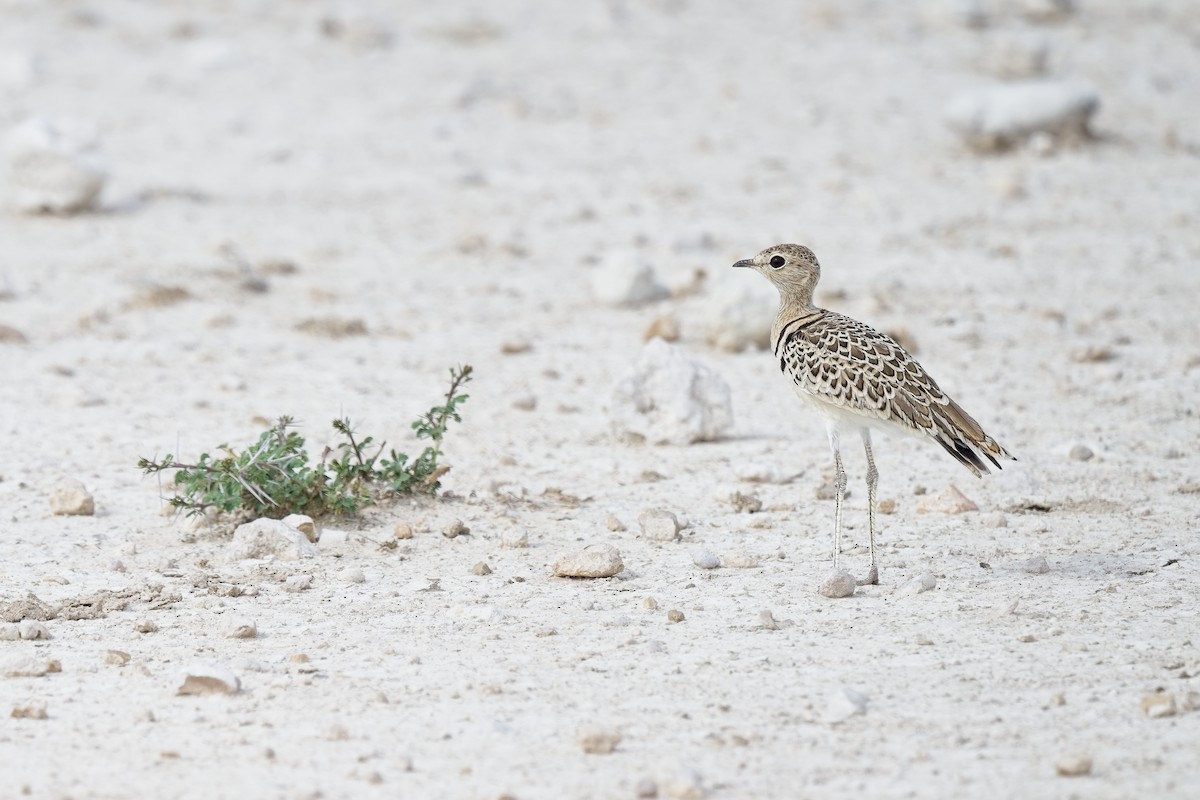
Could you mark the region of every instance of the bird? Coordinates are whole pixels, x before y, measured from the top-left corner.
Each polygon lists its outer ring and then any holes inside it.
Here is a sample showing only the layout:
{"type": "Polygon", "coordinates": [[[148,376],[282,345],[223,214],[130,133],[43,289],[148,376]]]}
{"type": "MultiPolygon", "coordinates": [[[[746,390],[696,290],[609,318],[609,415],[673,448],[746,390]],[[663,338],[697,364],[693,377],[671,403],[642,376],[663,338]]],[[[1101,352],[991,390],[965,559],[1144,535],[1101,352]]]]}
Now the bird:
{"type": "Polygon", "coordinates": [[[842,437],[858,434],[866,451],[870,566],[866,578],[854,581],[858,585],[879,584],[876,550],[876,493],[879,477],[872,450],[871,430],[930,438],[978,478],[1000,467],[1000,461],[1017,459],[981,427],[979,423],[943,391],[928,373],[895,339],[855,319],[814,305],[813,296],[822,271],[816,256],[806,245],[783,244],[765,249],[752,258],[737,261],[732,267],[752,269],[767,278],[779,292],[780,304],[771,329],[770,345],[781,370],[801,399],[810,404],[824,422],[835,465],[835,502],[833,557],[835,574],[840,569],[842,508],[847,482],[841,456],[842,437]]]}

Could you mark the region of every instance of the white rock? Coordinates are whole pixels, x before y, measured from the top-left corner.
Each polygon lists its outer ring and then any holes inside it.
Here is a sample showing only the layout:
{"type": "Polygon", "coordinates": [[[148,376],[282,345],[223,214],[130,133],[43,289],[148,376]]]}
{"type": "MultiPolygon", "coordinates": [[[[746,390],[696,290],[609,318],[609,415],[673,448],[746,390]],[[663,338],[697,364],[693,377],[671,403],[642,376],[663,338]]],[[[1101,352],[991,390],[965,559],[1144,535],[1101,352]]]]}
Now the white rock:
{"type": "Polygon", "coordinates": [[[50,213],[67,214],[82,211],[94,206],[104,185],[106,173],[95,154],[96,136],[92,127],[80,122],[63,119],[54,120],[35,117],[25,121],[11,131],[6,142],[8,190],[15,208],[25,213],[50,213]]]}
{"type": "Polygon", "coordinates": [[[313,519],[306,515],[296,514],[292,514],[284,517],[281,522],[294,528],[304,534],[308,541],[313,543],[317,542],[319,537],[313,519]]]}
{"type": "Polygon", "coordinates": [[[0,677],[12,678],[27,677],[41,677],[48,674],[62,672],[61,664],[58,660],[37,656],[19,656],[0,664],[0,677]]]}
{"type": "Polygon", "coordinates": [[[577,734],[578,740],[584,753],[591,754],[611,754],[623,738],[616,728],[589,726],[579,730],[577,734]]]}
{"type": "Polygon", "coordinates": [[[5,624],[0,624],[0,641],[15,641],[20,639],[20,630],[17,623],[7,623],[5,624]]]}
{"type": "Polygon", "coordinates": [[[778,294],[768,283],[760,280],[746,280],[744,275],[729,275],[716,281],[702,312],[701,328],[706,342],[721,350],[739,352],[749,348],[766,349],[769,345],[771,325],[778,307],[778,294]]]}
{"type": "Polygon", "coordinates": [[[240,681],[236,674],[222,666],[206,662],[194,662],[182,674],[180,684],[176,693],[182,695],[232,694],[240,691],[240,681]]]}
{"type": "Polygon", "coordinates": [[[339,572],[339,579],[348,583],[361,584],[366,581],[365,575],[361,569],[354,567],[346,567],[339,572]]]}
{"type": "Polygon", "coordinates": [[[702,800],[707,794],[702,777],[698,770],[687,764],[681,762],[676,769],[675,773],[665,784],[667,796],[676,800],[702,800]]]}
{"type": "Polygon", "coordinates": [[[504,531],[501,535],[501,546],[505,548],[517,549],[529,547],[528,532],[523,528],[515,528],[504,531]]]}
{"type": "Polygon", "coordinates": [[[73,479],[69,479],[60,482],[53,487],[49,495],[49,504],[53,515],[71,515],[90,516],[94,514],[94,499],[81,482],[73,479]]]}
{"type": "Polygon", "coordinates": [[[230,638],[243,639],[252,639],[257,637],[257,627],[255,622],[248,620],[236,620],[227,628],[227,635],[230,638]]]}
{"type": "Polygon", "coordinates": [[[722,558],[722,564],[728,568],[736,568],[749,569],[759,567],[759,559],[747,550],[740,548],[727,551],[722,558]]]}
{"type": "Polygon", "coordinates": [[[1098,93],[1090,86],[1066,81],[1041,80],[998,85],[963,93],[951,100],[946,109],[946,120],[968,146],[983,152],[998,151],[1013,147],[1038,134],[1046,135],[1056,139],[1086,139],[1089,135],[1088,124],[1101,103],[1098,93]]]}
{"type": "Polygon", "coordinates": [[[614,387],[609,414],[611,427],[617,437],[627,441],[682,445],[717,439],[733,425],[730,387],[721,377],[704,365],[688,357],[683,350],[660,339],[653,339],[644,346],[632,371],[614,387]]]}
{"type": "Polygon", "coordinates": [[[842,598],[851,596],[855,593],[857,584],[853,576],[845,570],[837,570],[830,575],[818,586],[818,593],[827,598],[842,598]]]}
{"type": "Polygon", "coordinates": [[[275,557],[281,560],[297,560],[317,557],[318,550],[301,531],[279,520],[261,518],[237,527],[232,541],[228,546],[229,557],[234,560],[275,557]]]}
{"type": "Polygon", "coordinates": [[[623,252],[608,255],[590,275],[590,283],[594,299],[604,305],[619,307],[634,307],[666,298],[669,292],[659,281],[653,268],[644,262],[635,254],[623,252]]]}
{"type": "Polygon", "coordinates": [[[957,514],[978,510],[978,506],[968,498],[953,484],[949,484],[938,494],[924,497],[917,503],[916,510],[918,514],[931,513],[957,514]]]}
{"type": "Polygon", "coordinates": [[[912,578],[900,586],[898,590],[898,594],[909,595],[914,595],[926,592],[935,589],[937,585],[936,577],[930,572],[925,572],[912,578]]]}
{"type": "Polygon", "coordinates": [[[309,575],[292,575],[285,579],[283,586],[284,591],[291,593],[297,593],[306,591],[312,587],[312,577],[309,575]]]}
{"type": "Polygon", "coordinates": [[[674,513],[661,509],[648,509],[641,512],[638,517],[641,538],[656,541],[673,541],[678,538],[682,525],[674,513]]]}
{"type": "Polygon", "coordinates": [[[23,620],[17,624],[20,639],[25,640],[41,640],[53,638],[46,627],[42,622],[34,620],[23,620]]]}
{"type": "Polygon", "coordinates": [[[717,555],[711,551],[703,548],[697,548],[692,551],[691,555],[694,565],[702,569],[710,570],[719,567],[721,562],[717,555]]]}
{"type": "Polygon", "coordinates": [[[1029,558],[1021,563],[1021,569],[1025,572],[1031,574],[1044,574],[1049,572],[1050,568],[1045,557],[1041,555],[1037,555],[1029,558]]]}
{"type": "Polygon", "coordinates": [[[554,574],[560,577],[593,578],[611,577],[625,569],[619,551],[607,544],[592,544],[576,552],[560,554],[552,565],[554,574]]]}
{"type": "Polygon", "coordinates": [[[824,722],[831,724],[837,724],[857,715],[865,714],[868,704],[868,696],[850,687],[838,687],[827,699],[822,717],[824,722]]]}

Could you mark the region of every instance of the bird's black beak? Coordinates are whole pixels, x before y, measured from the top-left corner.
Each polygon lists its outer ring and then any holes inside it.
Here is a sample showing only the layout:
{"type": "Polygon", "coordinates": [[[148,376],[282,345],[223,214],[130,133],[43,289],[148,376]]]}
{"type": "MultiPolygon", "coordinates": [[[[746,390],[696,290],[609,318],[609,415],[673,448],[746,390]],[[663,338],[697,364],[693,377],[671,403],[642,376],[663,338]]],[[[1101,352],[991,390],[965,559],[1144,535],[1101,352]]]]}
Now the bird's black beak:
{"type": "Polygon", "coordinates": [[[752,259],[746,259],[744,260],[740,260],[732,264],[733,268],[752,268],[755,266],[752,259]]]}

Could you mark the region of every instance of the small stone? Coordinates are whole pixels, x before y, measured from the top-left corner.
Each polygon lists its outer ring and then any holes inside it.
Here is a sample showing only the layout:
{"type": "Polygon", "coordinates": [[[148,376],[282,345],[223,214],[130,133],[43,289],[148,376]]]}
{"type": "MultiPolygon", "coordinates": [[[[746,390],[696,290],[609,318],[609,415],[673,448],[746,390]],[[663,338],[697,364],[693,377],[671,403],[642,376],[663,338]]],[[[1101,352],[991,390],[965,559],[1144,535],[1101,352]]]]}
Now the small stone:
{"type": "Polygon", "coordinates": [[[470,530],[461,519],[456,519],[443,528],[442,535],[446,538],[452,539],[464,535],[470,535],[470,530]]]}
{"type": "Polygon", "coordinates": [[[366,579],[365,575],[362,570],[356,567],[348,567],[341,570],[338,576],[341,581],[353,584],[360,584],[365,583],[366,579]]]}
{"type": "Polygon", "coordinates": [[[729,352],[739,352],[749,349],[765,349],[769,346],[771,324],[778,306],[778,296],[770,286],[762,282],[744,281],[743,277],[728,271],[719,274],[717,285],[710,290],[707,302],[700,309],[700,327],[706,342],[716,348],[729,352]]]}
{"type": "Polygon", "coordinates": [[[620,732],[613,728],[589,726],[579,730],[577,736],[583,752],[587,754],[611,754],[622,740],[620,732]]]}
{"type": "Polygon", "coordinates": [[[694,549],[691,554],[694,565],[702,569],[711,570],[720,566],[720,559],[708,549],[694,549]]]}
{"type": "Polygon", "coordinates": [[[527,412],[531,412],[536,410],[538,406],[538,402],[536,396],[530,395],[523,395],[514,400],[512,404],[514,409],[527,412]]]}
{"type": "Polygon", "coordinates": [[[30,701],[24,705],[13,707],[10,715],[12,718],[25,719],[44,720],[48,718],[46,703],[43,701],[30,701]]]}
{"type": "Polygon", "coordinates": [[[877,501],[877,511],[882,514],[894,514],[897,509],[897,501],[891,498],[885,498],[877,501]]]}
{"type": "Polygon", "coordinates": [[[61,664],[58,660],[35,656],[24,656],[0,664],[0,676],[8,678],[39,677],[54,673],[62,672],[61,664]]]}
{"type": "Polygon", "coordinates": [[[611,431],[620,440],[631,443],[686,445],[719,439],[733,424],[732,391],[727,382],[711,369],[693,358],[680,347],[656,338],[645,344],[628,373],[613,388],[609,405],[609,419],[611,431]]]}
{"type": "Polygon", "coordinates": [[[558,577],[591,578],[612,577],[625,569],[619,551],[609,544],[593,544],[573,553],[566,553],[559,556],[553,564],[553,573],[558,577]]]}
{"type": "Polygon", "coordinates": [[[1092,758],[1084,755],[1075,754],[1071,754],[1059,758],[1054,764],[1056,773],[1060,776],[1065,777],[1076,777],[1090,774],[1093,766],[1093,762],[1092,758]]]}
{"type": "Polygon", "coordinates": [[[339,723],[333,723],[326,731],[325,737],[327,741],[347,741],[350,737],[349,730],[343,725],[339,723]]]}
{"type": "Polygon", "coordinates": [[[655,338],[660,338],[668,342],[675,342],[679,340],[681,335],[680,323],[674,315],[666,314],[655,318],[645,330],[643,334],[643,341],[649,341],[655,338]]]}
{"type": "Polygon", "coordinates": [[[200,662],[195,662],[184,671],[176,695],[234,694],[240,690],[240,680],[231,670],[215,664],[200,662]]]}
{"type": "Polygon", "coordinates": [[[144,619],[134,623],[134,630],[139,633],[146,634],[158,631],[158,625],[154,622],[148,619],[144,619]]]}
{"type": "Polygon", "coordinates": [[[609,530],[615,532],[625,531],[627,529],[625,524],[617,517],[615,515],[609,514],[607,517],[606,524],[609,530]]]}
{"type": "Polygon", "coordinates": [[[929,646],[933,644],[933,641],[924,634],[918,634],[915,639],[915,643],[919,646],[929,646]]]}
{"type": "Polygon", "coordinates": [[[54,486],[49,495],[49,504],[53,515],[88,516],[94,515],[94,500],[92,495],[87,491],[82,483],[76,480],[64,480],[54,486]]]}
{"type": "Polygon", "coordinates": [[[1159,718],[1173,716],[1177,713],[1175,697],[1169,693],[1160,692],[1146,695],[1141,699],[1141,709],[1146,716],[1152,718],[1159,718]]]}
{"type": "Polygon", "coordinates": [[[649,778],[642,778],[635,784],[635,797],[639,800],[651,800],[658,797],[659,788],[656,782],[649,778]]]}
{"type": "Polygon", "coordinates": [[[43,623],[35,620],[23,620],[17,624],[19,638],[22,640],[43,640],[52,638],[50,633],[43,623]]]}
{"type": "Polygon", "coordinates": [[[658,610],[660,606],[657,600],[654,597],[648,596],[643,599],[642,604],[643,608],[651,611],[658,610]]]}
{"type": "Polygon", "coordinates": [[[856,581],[850,573],[844,570],[838,570],[825,579],[818,588],[818,593],[823,596],[832,599],[850,597],[856,592],[856,581]]]}
{"type": "Polygon", "coordinates": [[[478,576],[484,576],[492,574],[493,572],[492,568],[485,562],[482,561],[475,564],[471,569],[471,574],[478,576]]]}
{"type": "Polygon", "coordinates": [[[1032,643],[1037,641],[1035,636],[1031,634],[1022,634],[1017,637],[1017,641],[1021,643],[1032,643]]]}
{"type": "Polygon", "coordinates": [[[903,595],[915,595],[934,590],[938,584],[936,578],[931,572],[924,572],[910,579],[900,586],[897,592],[903,595]]]}
{"type": "Polygon", "coordinates": [[[1180,709],[1185,712],[1191,712],[1200,710],[1200,692],[1192,691],[1188,691],[1184,695],[1179,704],[1180,709]]]}
{"type": "Polygon", "coordinates": [[[314,543],[319,539],[313,519],[306,515],[296,514],[292,514],[283,518],[281,522],[294,528],[304,534],[309,542],[314,543]]]}
{"type": "Polygon", "coordinates": [[[952,99],[946,110],[946,120],[970,148],[980,152],[995,152],[1009,149],[1040,135],[1053,141],[1062,139],[1083,140],[1090,138],[1089,122],[1101,103],[1098,93],[1092,87],[1065,81],[1047,80],[1032,80],[1005,83],[964,93],[952,99]]]}
{"type": "Polygon", "coordinates": [[[1049,572],[1050,568],[1047,561],[1044,556],[1038,555],[1029,558],[1021,563],[1021,570],[1030,574],[1044,574],[1049,572]]]}
{"type": "Polygon", "coordinates": [[[927,497],[918,502],[916,511],[921,514],[934,512],[948,514],[956,514],[978,510],[978,506],[952,484],[948,484],[941,492],[931,497],[927,497]]]}
{"type": "Polygon", "coordinates": [[[765,609],[759,612],[759,627],[769,630],[779,630],[780,628],[778,621],[774,617],[772,611],[765,609]]]}
{"type": "Polygon", "coordinates": [[[8,182],[8,193],[19,212],[31,214],[71,214],[95,208],[106,179],[106,171],[95,154],[97,138],[92,125],[74,120],[35,118],[24,121],[11,131],[6,142],[8,182]]]}
{"type": "Polygon", "coordinates": [[[1094,453],[1088,446],[1081,444],[1074,444],[1067,455],[1071,460],[1085,462],[1090,460],[1094,457],[1094,453]]]}
{"type": "Polygon", "coordinates": [[[393,529],[393,537],[398,540],[405,540],[412,539],[414,534],[412,526],[406,522],[402,521],[396,523],[393,529]]]}
{"type": "Polygon", "coordinates": [[[282,521],[268,518],[260,518],[236,527],[233,539],[228,546],[229,557],[234,560],[272,558],[288,561],[315,558],[319,551],[303,532],[282,521]]]}
{"type": "Polygon", "coordinates": [[[981,521],[984,527],[991,528],[1004,528],[1008,526],[1008,521],[1006,516],[1002,513],[998,512],[994,512],[983,517],[981,521]]]}
{"type": "Polygon", "coordinates": [[[679,538],[679,532],[682,528],[676,515],[663,509],[647,509],[639,514],[638,520],[642,538],[654,541],[673,541],[679,538]]]}
{"type": "Polygon", "coordinates": [[[312,584],[312,576],[303,574],[290,576],[284,580],[283,591],[291,593],[297,593],[305,591],[311,588],[312,584]]]}
{"type": "Polygon", "coordinates": [[[0,626],[0,641],[17,641],[20,637],[20,633],[17,624],[5,624],[0,626]]]}
{"type": "Polygon", "coordinates": [[[23,332],[18,329],[8,325],[0,324],[0,344],[24,344],[28,342],[28,338],[23,332]]]}
{"type": "Polygon", "coordinates": [[[760,564],[759,560],[756,556],[744,549],[740,548],[736,548],[726,552],[722,558],[722,563],[726,568],[739,569],[750,569],[757,568],[760,564]]]}
{"type": "Polygon", "coordinates": [[[604,259],[603,263],[592,272],[589,279],[594,299],[604,305],[616,307],[634,307],[665,299],[669,294],[668,290],[660,283],[652,267],[644,263],[635,255],[624,253],[614,253],[604,259]]]}
{"type": "Polygon", "coordinates": [[[1065,706],[1067,701],[1064,692],[1055,692],[1050,696],[1049,703],[1050,706],[1057,707],[1065,706]]]}
{"type": "Polygon", "coordinates": [[[527,339],[513,339],[503,341],[500,346],[500,352],[505,355],[514,355],[528,353],[533,349],[532,345],[527,339]]]}
{"type": "Polygon", "coordinates": [[[516,549],[527,548],[529,544],[528,534],[525,528],[515,528],[506,531],[501,534],[501,546],[510,549],[516,549]]]}
{"type": "Polygon", "coordinates": [[[823,721],[830,724],[838,724],[854,716],[865,714],[868,706],[868,697],[863,693],[849,687],[843,686],[837,689],[827,698],[822,716],[823,721]]]}
{"type": "Polygon", "coordinates": [[[257,637],[257,629],[256,624],[252,621],[246,621],[242,622],[236,622],[229,627],[228,638],[241,639],[252,639],[257,637]]]}
{"type": "Polygon", "coordinates": [[[12,601],[0,601],[0,619],[9,622],[19,622],[26,619],[32,619],[46,621],[55,618],[59,609],[40,600],[36,595],[29,593],[25,598],[12,601]]]}
{"type": "Polygon", "coordinates": [[[676,800],[703,800],[707,793],[704,787],[700,773],[689,765],[681,763],[675,774],[667,784],[666,788],[668,796],[676,800]]]}
{"type": "Polygon", "coordinates": [[[130,654],[123,651],[115,650],[106,650],[104,656],[104,662],[109,665],[122,666],[128,663],[131,658],[130,654]]]}
{"type": "Polygon", "coordinates": [[[667,617],[668,621],[672,623],[684,622],[685,616],[682,611],[675,609],[668,610],[667,617]]]}

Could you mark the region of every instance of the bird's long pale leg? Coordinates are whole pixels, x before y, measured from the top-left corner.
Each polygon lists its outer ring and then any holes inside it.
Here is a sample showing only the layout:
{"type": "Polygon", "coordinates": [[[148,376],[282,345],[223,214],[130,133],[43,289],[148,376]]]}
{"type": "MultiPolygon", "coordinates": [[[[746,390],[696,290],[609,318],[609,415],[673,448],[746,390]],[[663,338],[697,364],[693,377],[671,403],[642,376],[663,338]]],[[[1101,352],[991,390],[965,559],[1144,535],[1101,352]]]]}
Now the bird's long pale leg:
{"type": "Polygon", "coordinates": [[[870,565],[867,577],[858,583],[871,585],[878,584],[878,570],[876,556],[876,496],[878,480],[878,471],[874,461],[869,430],[863,429],[861,433],[866,455],[867,467],[866,477],[868,493],[869,545],[870,565]]]}
{"type": "Polygon", "coordinates": [[[838,437],[831,433],[830,442],[834,457],[836,470],[835,481],[835,510],[834,533],[834,570],[839,569],[842,549],[842,505],[847,483],[846,473],[843,468],[838,437]]]}

